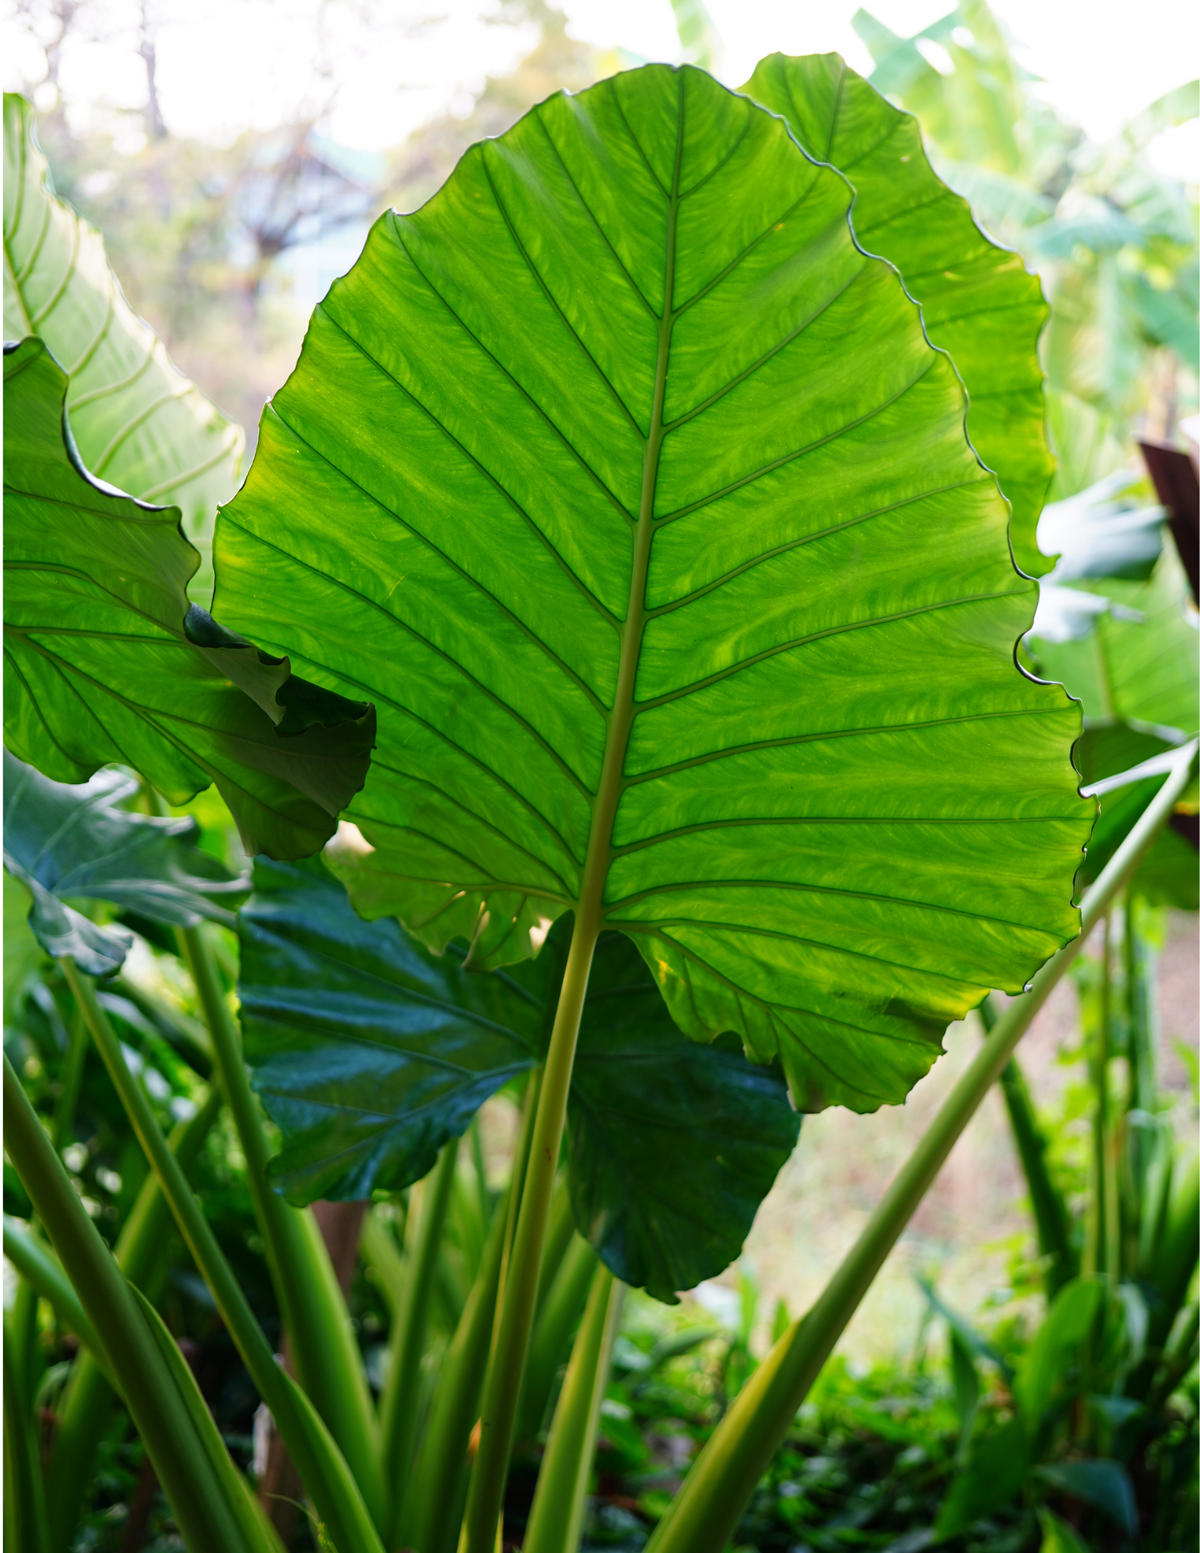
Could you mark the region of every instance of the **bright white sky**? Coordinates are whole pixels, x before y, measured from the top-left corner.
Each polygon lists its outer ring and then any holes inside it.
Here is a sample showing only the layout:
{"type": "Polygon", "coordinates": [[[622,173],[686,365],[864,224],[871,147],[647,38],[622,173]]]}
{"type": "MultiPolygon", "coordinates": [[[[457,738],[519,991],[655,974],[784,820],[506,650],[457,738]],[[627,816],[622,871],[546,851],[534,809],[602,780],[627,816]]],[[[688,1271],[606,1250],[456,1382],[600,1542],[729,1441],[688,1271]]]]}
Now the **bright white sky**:
{"type": "MultiPolygon", "coordinates": [[[[335,28],[318,48],[313,20],[318,0],[159,0],[159,85],[164,117],[174,132],[222,139],[249,125],[265,128],[290,116],[314,86],[314,58],[324,59],[341,87],[327,131],[344,144],[371,150],[394,146],[424,119],[449,107],[465,110],[485,75],[510,69],[532,43],[532,31],[485,23],[477,14],[486,0],[359,0],[368,25],[335,28]],[[443,19],[423,28],[413,26],[431,13],[443,19]]],[[[1023,45],[1025,63],[1045,79],[1044,94],[1094,136],[1103,139],[1155,97],[1200,72],[1200,5],[1185,0],[996,0],[996,8],[1023,45]]],[[[726,47],[720,75],[731,86],[741,85],[764,53],[839,50],[856,69],[869,70],[871,61],[850,26],[857,0],[707,0],[726,47]]],[[[678,41],[668,0],[560,0],[574,35],[603,47],[622,47],[647,59],[677,59],[678,41]]],[[[98,100],[132,108],[145,100],[144,69],[132,48],[84,43],[64,57],[62,79],[67,100],[81,106],[98,100]]],[[[871,0],[867,7],[897,32],[911,34],[950,9],[950,0],[871,0]]],[[[1200,176],[1200,135],[1195,124],[1173,132],[1156,157],[1165,170],[1194,181],[1200,176]]],[[[37,68],[38,53],[22,43],[9,20],[3,70],[8,86],[37,68]]],[[[114,21],[131,9],[129,0],[107,0],[114,21]]]]}

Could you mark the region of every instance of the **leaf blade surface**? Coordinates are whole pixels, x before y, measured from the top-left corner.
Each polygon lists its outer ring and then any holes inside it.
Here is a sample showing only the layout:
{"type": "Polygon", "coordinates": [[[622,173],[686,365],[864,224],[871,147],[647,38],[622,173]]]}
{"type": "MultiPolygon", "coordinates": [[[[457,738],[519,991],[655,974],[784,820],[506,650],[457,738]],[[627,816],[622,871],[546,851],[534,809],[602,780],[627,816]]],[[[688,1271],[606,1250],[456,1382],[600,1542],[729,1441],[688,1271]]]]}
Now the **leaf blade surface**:
{"type": "Polygon", "coordinates": [[[232,495],[240,474],[246,436],[173,365],[153,329],[134,313],[108,263],[101,234],[54,194],[48,163],[35,138],[33,109],[16,93],[4,93],[4,330],[8,341],[38,334],[69,374],[68,404],[82,459],[96,475],[143,500],[173,502],[181,508],[186,533],[202,552],[202,565],[190,587],[196,601],[206,605],[211,595],[211,532],[217,504],[232,495]]]}
{"type": "Polygon", "coordinates": [[[272,850],[290,855],[317,850],[333,830],[336,814],[362,782],[373,737],[372,711],[293,677],[287,659],[271,657],[221,627],[185,595],[200,557],[182,535],[178,508],[151,508],[91,477],[78,458],[65,408],[67,377],[38,338],[5,350],[5,741],[14,754],[58,782],[79,783],[108,762],[133,766],[171,802],[182,803],[214,780],[239,824],[247,851],[272,850]]]}
{"type": "Polygon", "coordinates": [[[356,266],[317,310],[295,374],[265,412],[255,468],[218,523],[218,600],[257,639],[283,645],[270,611],[283,594],[323,601],[286,638],[307,674],[381,706],[380,754],[350,814],[367,842],[333,864],[368,915],[395,914],[436,950],[461,934],[481,968],[535,953],[552,919],[580,904],[636,940],[681,1028],[702,1041],[730,1029],[761,1062],[779,1055],[799,1108],[898,1102],[939,1052],[941,1031],[993,986],[1016,988],[1077,928],[1067,886],[1091,820],[1068,760],[1078,709],[1013,668],[1013,644],[1029,622],[1035,587],[1011,568],[1005,504],[964,438],[964,393],[949,358],[931,349],[895,272],[854,243],[847,182],[801,153],[781,122],[694,70],[650,67],[540,106],[503,138],[472,148],[442,191],[415,216],[383,216],[356,266]],[[990,860],[988,901],[974,898],[980,852],[990,860]]]}

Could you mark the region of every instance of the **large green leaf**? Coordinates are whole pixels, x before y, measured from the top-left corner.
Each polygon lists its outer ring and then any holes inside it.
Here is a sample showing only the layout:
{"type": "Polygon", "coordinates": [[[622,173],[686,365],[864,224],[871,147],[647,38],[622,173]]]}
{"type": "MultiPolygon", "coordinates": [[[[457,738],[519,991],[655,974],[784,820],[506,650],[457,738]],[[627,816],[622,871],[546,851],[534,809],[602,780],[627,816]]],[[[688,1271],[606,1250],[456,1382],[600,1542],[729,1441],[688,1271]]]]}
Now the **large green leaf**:
{"type": "Polygon", "coordinates": [[[88,974],[106,974],[122,965],[129,940],[124,930],[99,927],[65,903],[74,898],[104,900],[155,922],[190,927],[207,918],[232,927],[237,897],[245,892],[246,882],[232,877],[222,864],[194,844],[199,830],[193,819],[148,817],[120,807],[139,788],[136,779],[115,771],[98,772],[86,786],[68,786],[51,781],[4,750],[4,865],[34,896],[28,920],[43,947],[52,955],[71,954],[88,974]]]}
{"type": "MultiPolygon", "coordinates": [[[[263,1103],[283,1134],[283,1149],[271,1168],[276,1183],[295,1202],[368,1196],[374,1187],[402,1188],[427,1173],[445,1141],[462,1134],[482,1100],[541,1059],[554,1013],[568,935],[556,928],[539,960],[482,976],[463,969],[461,949],[436,957],[390,920],[365,923],[321,864],[285,865],[256,862],[253,898],[242,910],[240,997],[246,1056],[263,1103]]],[[[739,1252],[759,1204],[795,1145],[799,1126],[777,1072],[749,1063],[736,1047],[696,1047],[675,1029],[649,971],[629,941],[611,932],[599,940],[581,1028],[568,1112],[570,1191],[577,1222],[616,1276],[665,1300],[725,1268],[739,1252]]]]}
{"type": "Polygon", "coordinates": [[[983,462],[996,472],[1001,489],[1012,504],[1011,541],[1019,566],[1037,576],[1051,565],[1038,549],[1035,529],[1055,463],[1048,450],[1037,340],[1049,312],[1038,279],[1027,272],[1019,255],[992,242],[977,226],[966,201],[943,184],[928,164],[917,119],[897,109],[836,54],[797,57],[774,53],[761,61],[743,91],[782,117],[807,153],[840,169],[856,189],[851,221],[862,247],[895,263],[908,292],[919,302],[930,341],[950,353],[969,393],[968,433],[983,462]]]}
{"type": "Polygon", "coordinates": [[[847,218],[852,192],[837,171],[811,163],[778,119],[694,69],[651,66],[539,105],[504,137],[472,147],[444,188],[417,215],[381,217],[356,265],[315,312],[297,370],[264,412],[254,469],[217,524],[218,605],[248,633],[294,654],[316,680],[379,703],[379,752],[349,814],[366,839],[336,864],[361,911],[396,915],[435,949],[461,934],[482,968],[534,953],[551,921],[567,910],[634,937],[681,1028],[701,1041],[732,1030],[760,1062],[779,1055],[799,1109],[898,1102],[939,1053],[942,1031],[993,987],[1018,988],[1078,927],[1068,896],[1093,807],[1078,797],[1068,754],[1079,710],[1013,664],[1037,592],[1009,560],[1006,505],[964,438],[964,394],[949,357],[933,350],[893,268],[857,248],[847,218]]]}
{"type": "Polygon", "coordinates": [[[185,595],[200,558],[181,532],[178,508],[151,508],[90,477],[74,446],[64,403],[68,379],[38,339],[5,351],[5,741],[16,755],[59,782],[79,783],[105,763],[130,765],[175,804],[215,781],[239,825],[247,851],[291,856],[317,850],[334,828],[336,815],[362,783],[373,739],[374,711],[293,677],[286,658],[270,657],[221,627],[185,595]]]}
{"type": "Polygon", "coordinates": [[[239,477],[245,440],[242,428],[226,418],[171,362],[163,344],[128,304],[108,263],[101,235],[54,194],[49,168],[35,138],[33,110],[19,95],[4,94],[4,256],[3,306],[5,339],[13,341],[37,334],[69,374],[68,404],[83,463],[96,475],[144,501],[170,501],[181,509],[186,534],[202,552],[202,563],[191,583],[191,597],[206,605],[211,595],[210,534],[217,504],[231,496],[239,477]]]}

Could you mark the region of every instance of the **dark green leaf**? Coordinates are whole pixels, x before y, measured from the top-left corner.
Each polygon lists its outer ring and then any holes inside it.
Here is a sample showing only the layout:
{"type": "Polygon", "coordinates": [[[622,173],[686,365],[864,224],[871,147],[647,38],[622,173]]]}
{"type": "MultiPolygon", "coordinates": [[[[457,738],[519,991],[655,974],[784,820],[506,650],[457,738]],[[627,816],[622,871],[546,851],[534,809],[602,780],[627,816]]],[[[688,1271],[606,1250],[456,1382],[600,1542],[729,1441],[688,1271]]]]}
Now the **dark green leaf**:
{"type": "Polygon", "coordinates": [[[342,889],[319,862],[290,866],[259,861],[255,863],[254,894],[240,914],[241,951],[239,993],[246,1058],[262,1102],[283,1133],[283,1149],[271,1166],[275,1183],[296,1204],[324,1198],[355,1200],[368,1197],[374,1187],[400,1189],[428,1173],[445,1141],[462,1133],[483,1100],[535,1063],[544,1013],[542,1002],[505,974],[490,976],[463,971],[461,952],[434,957],[390,919],[368,924],[353,912],[342,889]]]}
{"type": "Polygon", "coordinates": [[[1102,1510],[1113,1519],[1127,1536],[1137,1537],[1139,1524],[1133,1487],[1126,1466],[1114,1460],[1093,1459],[1039,1467],[1036,1473],[1043,1481],[1102,1510]]]}
{"type": "Polygon", "coordinates": [[[180,530],[178,508],[150,508],[89,477],[74,446],[64,404],[66,377],[39,339],[5,351],[5,740],[14,753],[58,781],[79,783],[105,763],[130,764],[173,803],[181,803],[214,780],[238,823],[247,852],[292,856],[316,850],[332,831],[338,811],[362,784],[373,740],[374,710],[294,678],[287,659],[270,657],[220,626],[186,598],[185,588],[199,558],[180,530]]]}
{"type": "Polygon", "coordinates": [[[53,955],[71,954],[88,974],[105,975],[122,965],[130,938],[122,928],[101,928],[64,903],[71,898],[101,899],[160,923],[191,927],[205,918],[234,926],[233,910],[247,886],[194,844],[199,828],[191,818],[161,819],[130,812],[121,806],[138,788],[137,780],[111,770],[98,773],[83,787],[55,783],[4,750],[4,865],[34,895],[29,923],[44,948],[53,955]]]}
{"type": "Polygon", "coordinates": [[[201,551],[202,563],[188,583],[192,598],[207,605],[211,596],[211,531],[217,505],[233,494],[239,476],[246,437],[171,363],[164,345],[130,307],[108,263],[100,234],[54,194],[47,162],[36,141],[33,110],[19,95],[4,94],[4,330],[7,341],[38,335],[70,377],[67,400],[82,461],[93,473],[143,501],[171,500],[180,507],[186,534],[201,551]]]}
{"type": "MultiPolygon", "coordinates": [[[[552,1021],[566,945],[565,926],[555,929],[540,959],[495,974],[465,971],[461,946],[436,957],[388,919],[366,924],[319,862],[283,865],[255,863],[255,894],[241,912],[241,1006],[246,1055],[256,1088],[285,1141],[271,1174],[292,1201],[365,1197],[376,1187],[400,1188],[427,1173],[444,1141],[462,1134],[482,1100],[539,1059],[552,1021]]],[[[601,935],[580,1033],[568,1115],[568,1174],[576,1220],[615,1275],[665,1300],[721,1270],[738,1255],[759,1203],[794,1146],[799,1128],[780,1076],[724,1046],[698,1047],[678,1033],[637,950],[618,934],[601,935]]]]}
{"type": "Polygon", "coordinates": [[[569,1103],[569,1180],[576,1221],[617,1277],[669,1302],[736,1258],[758,1207],[797,1142],[800,1120],[786,1103],[786,1091],[777,1070],[748,1063],[735,1039],[700,1048],[687,1042],[673,1026],[659,992],[634,945],[618,934],[601,938],[582,1022],[569,1103]]]}
{"type": "Polygon", "coordinates": [[[948,357],[933,350],[893,268],[854,245],[846,181],[805,157],[779,120],[695,70],[652,66],[543,103],[503,137],[476,145],[421,212],[380,218],[358,263],[316,310],[296,372],[267,408],[251,476],[217,523],[218,605],[254,638],[295,653],[306,674],[380,704],[380,753],[350,814],[368,843],[336,864],[363,911],[396,916],[435,949],[462,935],[481,969],[532,954],[550,922],[575,907],[636,939],[680,1028],[702,1042],[733,1030],[756,1061],[780,1060],[800,1110],[841,1103],[864,1112],[901,1099],[939,1053],[942,1031],[993,987],[1018,988],[1078,928],[1068,891],[1091,820],[1067,757],[1079,716],[1061,693],[1022,676],[1012,658],[1035,592],[1011,567],[1007,507],[963,435],[964,393],[948,357]]]}
{"type": "Polygon", "coordinates": [[[1054,466],[1047,444],[1037,340],[1049,312],[1036,277],[1027,273],[1019,255],[994,243],[976,225],[967,202],[944,185],[928,164],[917,119],[899,110],[835,54],[795,57],[774,53],[761,61],[743,91],[782,117],[807,153],[844,171],[856,191],[851,220],[861,246],[896,265],[910,295],[919,301],[930,342],[950,353],[970,396],[967,431],[984,464],[993,469],[1012,506],[1011,541],[1018,564],[1034,576],[1052,564],[1037,548],[1037,521],[1054,466]]]}

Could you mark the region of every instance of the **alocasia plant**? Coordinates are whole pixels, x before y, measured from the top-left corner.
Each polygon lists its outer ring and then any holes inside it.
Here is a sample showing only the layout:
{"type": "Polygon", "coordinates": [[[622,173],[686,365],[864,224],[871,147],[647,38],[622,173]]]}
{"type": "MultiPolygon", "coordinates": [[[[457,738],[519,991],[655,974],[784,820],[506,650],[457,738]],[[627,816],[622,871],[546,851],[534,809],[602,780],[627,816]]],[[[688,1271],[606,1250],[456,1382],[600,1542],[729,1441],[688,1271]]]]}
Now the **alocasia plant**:
{"type": "MultiPolygon", "coordinates": [[[[798,1111],[899,1102],[938,1054],[943,1029],[995,987],[1016,990],[1079,928],[1070,889],[1093,816],[1069,758],[1079,707],[1013,661],[1037,592],[1009,555],[1027,556],[1045,465],[1032,343],[1042,311],[1036,286],[935,184],[907,122],[833,63],[774,60],[751,84],[785,119],[690,68],[649,67],[543,103],[503,138],[474,147],[441,192],[416,215],[380,218],[359,261],[316,311],[296,372],[265,410],[254,470],[217,523],[215,613],[306,675],[306,682],[185,605],[189,566],[164,551],[135,602],[113,541],[169,522],[97,489],[63,445],[25,490],[26,534],[66,532],[48,508],[74,479],[108,523],[81,567],[31,545],[11,637],[20,666],[60,661],[102,732],[69,757],[75,775],[121,758],[171,797],[212,775],[231,752],[218,696],[185,739],[172,724],[189,678],[218,669],[267,721],[255,748],[305,753],[289,736],[322,703],[308,754],[327,752],[328,724],[344,728],[360,763],[308,830],[319,842],[339,807],[354,821],[328,859],[365,917],[397,917],[425,949],[412,953],[415,980],[456,984],[454,1016],[503,987],[539,986],[538,1038],[509,1041],[513,1063],[528,1066],[549,1016],[550,958],[569,944],[538,1086],[519,1211],[509,1239],[465,1524],[465,1553],[492,1553],[564,1122],[591,1082],[591,1039],[624,1058],[620,1029],[594,1015],[609,959],[648,1002],[654,978],[710,1089],[752,1071],[723,1041],[739,1040],[767,1085],[777,1060],[798,1111]],[[378,745],[363,787],[368,701],[379,709],[378,745]]],[[[686,1506],[664,1531],[673,1548],[720,1545],[803,1389],[1024,1025],[1011,1010],[805,1329],[792,1328],[754,1379],[762,1416],[730,1415],[686,1506]]],[[[373,1058],[337,1045],[333,1013],[279,994],[306,947],[289,926],[242,985],[258,1079],[291,1133],[279,1183],[332,1187],[373,1058]],[[322,1133],[312,1110],[345,1080],[346,1107],[322,1133]]],[[[398,975],[365,985],[360,923],[321,974],[379,1025],[377,1083],[407,1063],[398,975]]],[[[20,694],[12,727],[47,770],[78,732],[40,683],[20,694]]],[[[404,1150],[429,1153],[462,1119],[413,1144],[400,1083],[360,1161],[403,1177],[404,1150]]],[[[208,999],[257,1193],[269,1162],[219,998],[208,999]]],[[[613,1190],[575,1154],[578,1215],[590,1224],[613,1190]]],[[[378,1526],[406,1482],[376,1493],[360,1470],[378,1526]]],[[[268,937],[269,888],[245,922],[268,937]]],[[[336,1456],[310,1460],[330,1498],[336,1456]]],[[[655,1079],[654,1118],[681,1103],[655,1079]]],[[[342,1524],[363,1527],[352,1495],[342,1524]]],[[[1162,821],[1157,798],[1139,834],[1162,821]]]]}
{"type": "Polygon", "coordinates": [[[1078,928],[1068,891],[1092,819],[1068,758],[1079,714],[1060,689],[1030,680],[1012,661],[1036,594],[1008,556],[1008,507],[966,439],[964,389],[948,356],[932,348],[896,271],[855,242],[850,183],[800,150],[783,122],[694,69],[647,68],[541,104],[502,139],[473,147],[441,192],[414,216],[382,216],[356,265],[316,311],[296,372],[265,410],[252,474],[218,522],[216,609],[258,640],[289,650],[315,680],[379,706],[379,752],[349,812],[366,840],[335,864],[367,915],[394,914],[435,950],[462,934],[479,969],[529,956],[565,910],[576,916],[489,1384],[467,1527],[469,1549],[490,1548],[536,1269],[592,952],[604,927],[630,935],[653,970],[676,1023],[698,1040],[733,1030],[758,1061],[778,1056],[799,1109],[898,1102],[938,1053],[942,1031],[994,986],[1016,989],[1078,928]]]}

